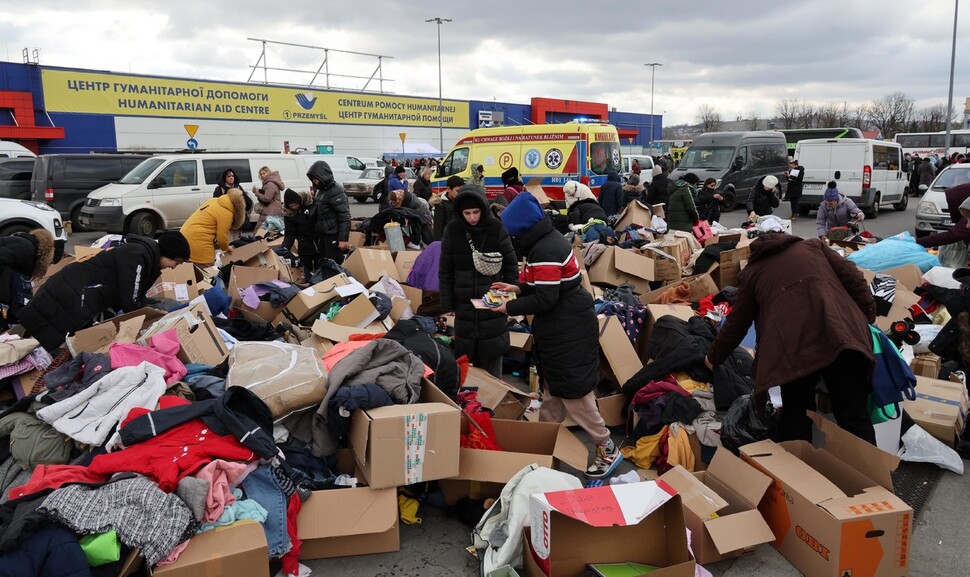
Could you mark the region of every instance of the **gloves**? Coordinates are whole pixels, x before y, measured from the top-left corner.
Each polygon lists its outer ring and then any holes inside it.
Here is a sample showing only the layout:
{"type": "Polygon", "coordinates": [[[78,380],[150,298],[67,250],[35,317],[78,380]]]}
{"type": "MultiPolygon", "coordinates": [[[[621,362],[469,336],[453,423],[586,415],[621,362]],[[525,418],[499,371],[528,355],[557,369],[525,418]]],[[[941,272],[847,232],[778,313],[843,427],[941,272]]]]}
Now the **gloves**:
{"type": "Polygon", "coordinates": [[[272,249],[274,253],[278,255],[278,256],[285,257],[290,253],[290,249],[285,248],[281,246],[279,246],[272,249]]]}

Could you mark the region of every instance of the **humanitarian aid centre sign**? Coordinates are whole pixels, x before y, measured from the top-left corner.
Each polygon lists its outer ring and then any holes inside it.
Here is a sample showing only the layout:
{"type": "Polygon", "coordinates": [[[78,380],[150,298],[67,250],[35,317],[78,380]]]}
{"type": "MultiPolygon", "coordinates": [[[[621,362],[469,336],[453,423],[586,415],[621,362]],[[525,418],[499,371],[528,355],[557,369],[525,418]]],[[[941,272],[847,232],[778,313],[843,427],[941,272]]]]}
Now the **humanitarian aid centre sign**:
{"type": "MultiPolygon", "coordinates": [[[[438,100],[433,99],[275,87],[251,84],[211,82],[80,71],[43,69],[42,76],[46,110],[57,112],[234,120],[434,127],[439,127],[438,100]]],[[[444,100],[442,104],[441,124],[448,128],[468,129],[469,109],[467,102],[444,100]]]]}

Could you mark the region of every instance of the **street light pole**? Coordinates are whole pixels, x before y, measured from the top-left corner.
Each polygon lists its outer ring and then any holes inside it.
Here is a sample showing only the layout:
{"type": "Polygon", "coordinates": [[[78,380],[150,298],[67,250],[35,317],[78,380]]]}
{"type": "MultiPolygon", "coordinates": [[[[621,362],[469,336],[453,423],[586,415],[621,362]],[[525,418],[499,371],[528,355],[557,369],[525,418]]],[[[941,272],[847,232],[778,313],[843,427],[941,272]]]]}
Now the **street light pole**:
{"type": "Polygon", "coordinates": [[[440,33],[442,24],[453,20],[439,17],[435,17],[424,21],[428,23],[435,22],[437,25],[437,38],[439,85],[439,108],[438,112],[439,118],[439,154],[444,154],[443,145],[443,118],[442,95],[442,80],[441,57],[441,37],[440,33]]]}
{"type": "Polygon", "coordinates": [[[950,117],[950,111],[952,110],[953,92],[956,44],[957,36],[957,24],[958,6],[959,0],[954,0],[955,4],[954,8],[953,31],[951,54],[951,60],[949,82],[949,89],[946,113],[945,157],[949,159],[949,150],[951,142],[951,136],[952,120],[950,117]]]}
{"type": "Polygon", "coordinates": [[[652,142],[654,126],[654,88],[655,70],[657,66],[662,66],[662,63],[652,62],[644,65],[651,67],[651,95],[650,118],[650,133],[648,139],[648,144],[652,152],[652,142]]]}

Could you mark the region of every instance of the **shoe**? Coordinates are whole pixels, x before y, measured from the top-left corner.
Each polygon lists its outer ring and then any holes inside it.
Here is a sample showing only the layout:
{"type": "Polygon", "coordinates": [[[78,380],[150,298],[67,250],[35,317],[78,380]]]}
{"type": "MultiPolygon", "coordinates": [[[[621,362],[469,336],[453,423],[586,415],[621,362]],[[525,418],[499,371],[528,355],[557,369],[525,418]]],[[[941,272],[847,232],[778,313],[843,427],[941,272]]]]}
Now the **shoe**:
{"type": "Polygon", "coordinates": [[[592,465],[587,468],[586,476],[590,478],[603,478],[609,476],[623,460],[623,456],[612,440],[609,440],[605,445],[597,445],[596,450],[596,457],[592,465]]]}
{"type": "Polygon", "coordinates": [[[790,218],[791,221],[796,221],[797,219],[797,215],[792,215],[790,218]]]}

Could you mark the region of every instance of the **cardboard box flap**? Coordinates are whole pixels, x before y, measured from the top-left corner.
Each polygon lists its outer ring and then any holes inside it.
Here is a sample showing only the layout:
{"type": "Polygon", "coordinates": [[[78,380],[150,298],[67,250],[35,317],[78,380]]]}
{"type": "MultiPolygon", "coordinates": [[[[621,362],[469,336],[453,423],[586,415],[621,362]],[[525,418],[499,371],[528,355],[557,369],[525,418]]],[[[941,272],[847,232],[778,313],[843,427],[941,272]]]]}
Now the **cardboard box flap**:
{"type": "MultiPolygon", "coordinates": [[[[176,574],[181,575],[198,575],[213,574],[215,566],[222,570],[218,574],[235,574],[242,569],[241,565],[253,562],[251,556],[241,557],[249,552],[259,553],[265,559],[267,548],[266,537],[261,525],[258,521],[242,520],[227,526],[222,526],[193,536],[175,563],[157,567],[152,573],[156,575],[176,574]]],[[[256,571],[248,574],[257,575],[269,574],[256,571]]]]}
{"type": "Polygon", "coordinates": [[[538,201],[540,205],[544,207],[550,203],[550,200],[544,191],[541,185],[542,179],[540,178],[532,178],[525,185],[525,190],[532,194],[538,201]]]}
{"type": "Polygon", "coordinates": [[[680,496],[685,507],[702,519],[709,519],[718,511],[728,506],[727,502],[714,491],[680,465],[676,465],[674,468],[660,476],[659,479],[665,482],[675,489],[680,496]]]}
{"type": "Polygon", "coordinates": [[[649,304],[647,308],[655,320],[665,316],[673,316],[684,321],[688,321],[697,314],[692,307],[688,305],[654,304],[649,304]]]}
{"type": "Polygon", "coordinates": [[[736,492],[746,503],[756,508],[772,483],[771,478],[752,467],[726,449],[718,449],[706,471],[707,474],[713,476],[736,492]]]}
{"type": "Polygon", "coordinates": [[[855,496],[832,500],[817,504],[835,518],[840,520],[857,519],[861,513],[866,513],[870,515],[882,512],[890,514],[894,514],[909,507],[891,492],[881,487],[872,487],[855,496]]]}
{"type": "Polygon", "coordinates": [[[584,443],[564,426],[560,426],[560,429],[553,452],[553,456],[560,461],[568,464],[577,470],[584,471],[588,465],[589,452],[584,443]]]}
{"type": "Polygon", "coordinates": [[[635,525],[666,503],[676,492],[665,484],[654,482],[636,483],[559,491],[532,495],[532,499],[544,500],[551,507],[560,513],[594,527],[630,526],[635,525]]]}
{"type": "Polygon", "coordinates": [[[389,418],[402,417],[417,413],[431,414],[452,412],[455,408],[442,403],[433,402],[429,403],[419,403],[400,405],[391,405],[370,409],[365,409],[364,411],[371,419],[382,418],[389,418]]]}
{"type": "Polygon", "coordinates": [[[310,330],[316,335],[334,342],[346,342],[350,340],[350,336],[356,334],[379,334],[387,331],[380,331],[367,327],[361,328],[353,327],[349,327],[325,320],[316,320],[310,330]]]}
{"type": "Polygon", "coordinates": [[[724,554],[774,541],[775,537],[773,532],[757,509],[753,509],[705,521],[704,526],[715,545],[719,553],[724,554]]]}
{"type": "Polygon", "coordinates": [[[812,411],[807,412],[823,436],[821,446],[836,457],[859,472],[889,491],[893,491],[891,472],[898,467],[900,458],[883,451],[839,427],[820,414],[812,411]]]}
{"type": "Polygon", "coordinates": [[[301,539],[314,538],[328,538],[381,533],[392,528],[398,520],[398,511],[396,494],[392,491],[369,490],[363,491],[335,489],[336,493],[339,498],[339,506],[328,512],[326,517],[309,518],[301,516],[299,520],[299,531],[301,539]]]}
{"type": "Polygon", "coordinates": [[[648,257],[641,255],[630,250],[614,247],[614,265],[617,270],[630,275],[648,280],[654,280],[655,276],[654,269],[654,261],[648,257]]]}
{"type": "MultiPolygon", "coordinates": [[[[845,498],[845,494],[840,488],[798,457],[790,453],[783,447],[770,440],[766,440],[743,446],[739,449],[743,455],[766,470],[772,471],[812,503],[819,503],[835,498],[845,498]]],[[[802,441],[794,443],[803,443],[811,451],[811,445],[802,441]]]]}

